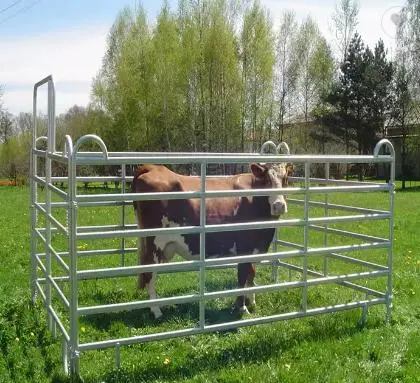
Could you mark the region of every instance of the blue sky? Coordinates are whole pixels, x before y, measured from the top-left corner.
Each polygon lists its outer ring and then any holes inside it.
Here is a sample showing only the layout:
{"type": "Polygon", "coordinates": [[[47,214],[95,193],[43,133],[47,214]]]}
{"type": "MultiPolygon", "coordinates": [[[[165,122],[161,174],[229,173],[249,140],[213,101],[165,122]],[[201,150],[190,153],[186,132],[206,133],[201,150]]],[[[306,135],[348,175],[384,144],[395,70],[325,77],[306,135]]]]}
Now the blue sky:
{"type": "MultiPolygon", "coordinates": [[[[31,111],[32,88],[33,84],[47,75],[52,74],[55,80],[57,95],[57,113],[63,112],[74,104],[85,105],[89,102],[91,81],[100,68],[103,55],[105,51],[107,34],[119,10],[126,6],[133,6],[139,1],[133,0],[0,0],[0,84],[4,85],[4,106],[15,115],[21,111],[31,111]]],[[[372,46],[379,38],[383,38],[386,46],[392,49],[394,29],[389,17],[392,12],[397,12],[405,0],[359,0],[360,10],[358,28],[365,42],[372,46]]],[[[328,39],[332,38],[328,24],[335,5],[340,0],[259,0],[269,10],[275,27],[278,23],[282,12],[287,9],[294,10],[299,20],[310,14],[317,22],[322,32],[328,39]]],[[[164,0],[144,0],[140,2],[146,10],[150,19],[154,19],[162,5],[164,0]]],[[[169,0],[171,7],[176,7],[177,0],[169,0]]],[[[42,108],[42,96],[40,106],[42,108]]]]}

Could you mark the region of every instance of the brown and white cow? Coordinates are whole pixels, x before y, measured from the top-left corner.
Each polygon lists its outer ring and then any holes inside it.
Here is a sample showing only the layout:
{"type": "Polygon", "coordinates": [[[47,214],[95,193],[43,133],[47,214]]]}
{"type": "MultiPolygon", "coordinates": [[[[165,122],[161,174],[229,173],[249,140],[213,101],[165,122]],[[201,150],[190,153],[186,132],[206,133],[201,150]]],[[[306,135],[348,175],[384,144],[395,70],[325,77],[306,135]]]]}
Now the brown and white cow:
{"type": "MultiPolygon", "coordinates": [[[[287,204],[284,196],[280,194],[273,196],[210,198],[206,199],[206,225],[261,221],[276,219],[287,211],[287,204]]],[[[198,226],[200,222],[200,199],[185,199],[183,200],[168,200],[134,201],[134,207],[139,228],[152,228],[186,226],[198,226]]],[[[267,252],[274,235],[275,228],[212,233],[206,234],[206,257],[229,256],[255,254],[267,252]]],[[[206,182],[206,190],[231,190],[277,188],[284,188],[287,184],[287,178],[292,170],[292,166],[283,164],[269,164],[261,165],[253,163],[250,167],[252,172],[228,177],[207,177],[206,182]]],[[[141,246],[139,246],[139,262],[143,265],[170,261],[175,253],[187,259],[198,259],[200,242],[199,234],[165,235],[141,238],[141,246]]],[[[140,165],[137,169],[132,184],[132,193],[198,191],[201,187],[201,177],[179,175],[162,165],[140,165]]],[[[241,262],[238,266],[238,287],[254,286],[255,264],[241,262]]],[[[156,273],[144,273],[139,276],[139,288],[147,287],[150,299],[156,299],[156,273]]],[[[236,301],[236,306],[241,313],[248,312],[245,302],[245,296],[239,296],[236,301]]],[[[158,306],[150,308],[156,319],[163,314],[158,306]]],[[[255,295],[249,297],[250,305],[255,305],[255,295]]]]}

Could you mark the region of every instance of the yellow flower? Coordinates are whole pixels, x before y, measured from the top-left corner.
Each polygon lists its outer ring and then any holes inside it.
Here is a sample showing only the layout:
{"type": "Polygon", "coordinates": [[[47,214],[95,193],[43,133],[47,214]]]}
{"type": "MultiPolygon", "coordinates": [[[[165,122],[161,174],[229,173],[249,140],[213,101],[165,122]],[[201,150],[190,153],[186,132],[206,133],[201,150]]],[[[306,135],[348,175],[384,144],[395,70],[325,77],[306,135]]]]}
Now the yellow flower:
{"type": "Polygon", "coordinates": [[[170,361],[170,359],[169,358],[165,358],[163,362],[164,365],[169,365],[170,361]]]}

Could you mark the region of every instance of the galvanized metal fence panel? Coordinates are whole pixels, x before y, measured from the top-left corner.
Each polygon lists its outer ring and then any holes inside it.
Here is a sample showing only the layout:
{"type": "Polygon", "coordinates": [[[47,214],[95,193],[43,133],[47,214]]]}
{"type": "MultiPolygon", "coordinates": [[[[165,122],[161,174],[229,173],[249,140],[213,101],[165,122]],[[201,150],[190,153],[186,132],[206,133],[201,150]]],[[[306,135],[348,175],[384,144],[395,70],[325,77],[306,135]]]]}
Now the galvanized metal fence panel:
{"type": "Polygon", "coordinates": [[[364,321],[369,306],[381,304],[386,305],[386,319],[389,320],[392,306],[392,274],[395,159],[394,149],[388,140],[379,141],[372,155],[291,155],[287,144],[265,143],[260,153],[132,153],[108,152],[105,144],[97,135],[85,135],[73,144],[71,137],[66,136],[65,147],[57,151],[55,145],[55,94],[53,81],[51,75],[34,85],[34,126],[31,156],[31,208],[32,226],[31,249],[31,288],[33,301],[39,296],[43,299],[48,315],[48,326],[55,337],[58,329],[61,334],[63,345],[62,351],[65,368],[71,374],[80,374],[80,352],[115,346],[116,364],[120,364],[120,346],[204,333],[352,309],[361,308],[364,321]],[[132,310],[148,307],[197,302],[199,306],[197,326],[158,333],[80,343],[79,318],[93,314],[132,310]],[[146,300],[88,306],[79,304],[80,283],[84,281],[135,276],[145,272],[175,273],[196,270],[199,283],[196,293],[146,300]],[[252,162],[289,162],[303,164],[304,176],[290,178],[297,184],[287,189],[210,191],[206,189],[207,165],[212,164],[248,164],[252,162]],[[289,205],[303,210],[300,218],[283,218],[276,221],[250,222],[231,224],[206,224],[206,198],[272,195],[280,192],[294,197],[288,200],[289,205]],[[206,324],[205,302],[216,298],[231,297],[245,294],[285,291],[297,288],[302,290],[300,310],[215,324],[206,324]],[[170,193],[126,193],[126,184],[132,180],[126,173],[126,166],[140,163],[171,164],[197,164],[200,169],[201,186],[198,191],[170,193]],[[275,235],[272,250],[264,254],[252,254],[211,259],[205,257],[206,234],[224,231],[255,230],[264,228],[294,228],[302,231],[302,241],[294,242],[275,235]],[[196,198],[200,200],[200,225],[150,229],[140,229],[127,221],[126,207],[139,200],[183,199],[196,198]],[[197,233],[200,238],[200,254],[197,260],[148,265],[127,265],[125,257],[138,250],[127,242],[128,237],[197,233]],[[261,286],[211,291],[206,290],[206,270],[231,267],[244,262],[253,262],[272,267],[272,282],[261,286]],[[337,180],[329,178],[331,163],[352,164],[389,164],[391,169],[389,183],[337,180]],[[325,286],[335,284],[366,294],[366,298],[350,302],[318,307],[308,307],[308,289],[315,286],[325,286]],[[375,208],[348,205],[330,201],[330,194],[370,193],[379,191],[388,193],[387,207],[375,208]],[[78,218],[81,208],[116,207],[120,209],[119,224],[99,225],[81,225],[78,218]],[[39,137],[36,125],[38,87],[48,83],[48,137],[39,137]],[[388,235],[376,235],[333,227],[335,225],[368,221],[388,221],[388,235]],[[77,182],[118,182],[122,185],[120,193],[79,194],[77,182]],[[114,253],[120,256],[120,266],[81,270],[77,263],[85,257],[100,257],[114,253]],[[119,165],[121,169],[119,176],[79,176],[76,168],[82,165],[119,165]],[[119,246],[86,250],[78,248],[77,242],[109,239],[118,238],[119,246]],[[386,263],[351,256],[365,250],[372,251],[386,249],[386,263]],[[332,262],[344,262],[367,270],[336,274],[329,272],[332,262]],[[386,278],[386,287],[383,291],[356,283],[356,280],[386,278]],[[311,164],[324,164],[325,178],[310,177],[311,164]],[[53,177],[52,168],[55,162],[67,165],[67,176],[53,177]],[[66,237],[67,248],[59,250],[54,247],[52,238],[55,234],[66,237]],[[309,263],[313,257],[324,256],[322,271],[311,268],[309,263]],[[309,236],[313,231],[325,234],[321,244],[311,245],[309,236]],[[101,152],[83,152],[78,149],[87,142],[97,144],[101,152]],[[329,242],[329,236],[340,236],[350,239],[351,243],[338,245],[329,242]],[[288,270],[290,280],[278,281],[278,268],[288,270]],[[45,159],[45,175],[41,175],[38,164],[40,158],[45,159]],[[65,310],[65,322],[56,307],[58,300],[65,310]],[[324,213],[317,218],[310,215],[311,209],[320,209],[324,213]],[[36,145],[41,141],[47,141],[47,150],[41,150],[36,145]],[[290,276],[293,271],[301,275],[300,280],[292,280],[290,276]],[[65,224],[59,216],[57,210],[66,212],[65,224]],[[387,148],[391,154],[379,154],[382,147],[387,148]],[[66,191],[53,184],[66,183],[66,191]],[[40,196],[39,187],[43,188],[44,201],[40,196]],[[332,215],[333,210],[345,215],[332,215]],[[322,194],[322,199],[311,199],[322,194]],[[300,264],[290,261],[297,258],[300,264]],[[51,298],[55,293],[58,299],[51,298]]]}

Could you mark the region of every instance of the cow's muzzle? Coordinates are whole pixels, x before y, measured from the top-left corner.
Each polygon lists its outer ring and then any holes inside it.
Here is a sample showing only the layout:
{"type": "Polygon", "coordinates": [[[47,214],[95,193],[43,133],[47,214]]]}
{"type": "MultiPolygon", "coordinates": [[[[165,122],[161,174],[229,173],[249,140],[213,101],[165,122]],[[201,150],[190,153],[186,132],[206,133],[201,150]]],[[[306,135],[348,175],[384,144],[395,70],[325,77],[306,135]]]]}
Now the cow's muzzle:
{"type": "Polygon", "coordinates": [[[278,217],[283,214],[287,213],[287,205],[285,201],[277,200],[271,205],[271,215],[275,217],[278,217]]]}

